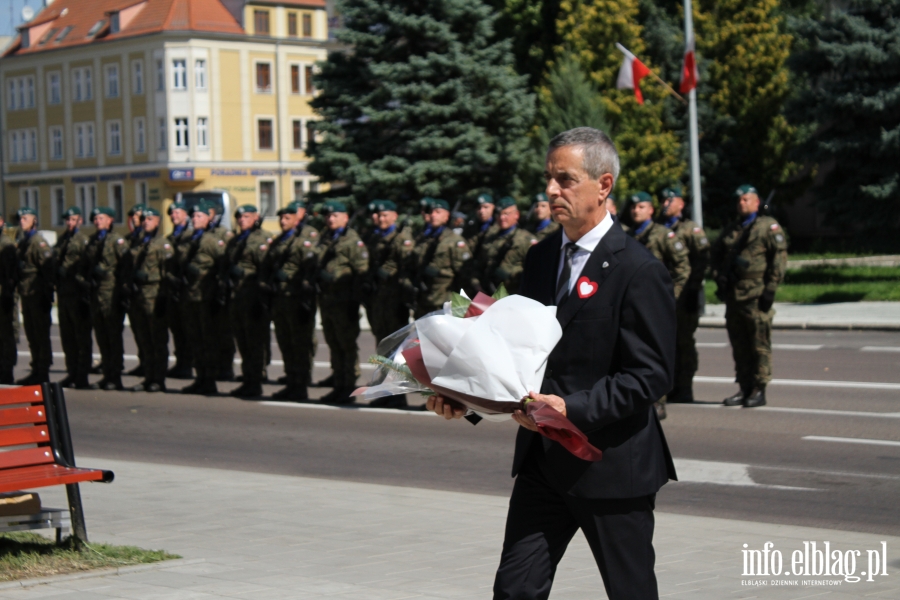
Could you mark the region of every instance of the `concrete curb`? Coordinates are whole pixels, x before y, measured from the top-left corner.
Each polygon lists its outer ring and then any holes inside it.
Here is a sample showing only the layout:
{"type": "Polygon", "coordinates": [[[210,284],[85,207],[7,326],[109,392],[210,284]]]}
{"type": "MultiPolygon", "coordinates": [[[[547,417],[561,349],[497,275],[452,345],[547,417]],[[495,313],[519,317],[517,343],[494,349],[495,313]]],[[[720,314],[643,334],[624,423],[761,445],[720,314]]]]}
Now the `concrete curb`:
{"type": "Polygon", "coordinates": [[[95,578],[158,570],[202,563],[206,561],[202,559],[180,559],[159,561],[154,563],[143,564],[123,567],[114,567],[70,574],[0,583],[0,590],[31,587],[41,585],[51,584],[84,579],[95,578]]]}
{"type": "MultiPolygon", "coordinates": [[[[785,330],[825,330],[848,331],[886,331],[891,332],[900,331],[900,323],[843,323],[837,322],[833,323],[821,322],[780,322],[775,321],[772,325],[772,329],[785,330]]],[[[711,317],[700,317],[699,327],[716,328],[726,328],[725,320],[721,318],[711,317]]]]}
{"type": "Polygon", "coordinates": [[[900,266],[900,255],[882,255],[878,256],[851,257],[830,259],[820,259],[788,260],[787,269],[797,269],[805,267],[830,266],[867,266],[890,267],[900,266]]]}

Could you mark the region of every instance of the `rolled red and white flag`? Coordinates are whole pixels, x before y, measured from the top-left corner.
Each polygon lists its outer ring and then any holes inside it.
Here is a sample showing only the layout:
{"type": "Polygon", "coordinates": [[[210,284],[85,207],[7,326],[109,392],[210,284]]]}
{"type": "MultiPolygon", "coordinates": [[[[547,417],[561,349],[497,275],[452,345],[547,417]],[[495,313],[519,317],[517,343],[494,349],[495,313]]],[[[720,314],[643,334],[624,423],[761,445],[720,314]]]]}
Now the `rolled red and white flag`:
{"type": "Polygon", "coordinates": [[[624,54],[624,59],[617,80],[617,89],[634,89],[636,101],[640,104],[643,104],[643,97],[639,85],[640,80],[651,72],[649,68],[645,65],[634,55],[622,45],[617,42],[616,47],[624,54]]]}
{"type": "Polygon", "coordinates": [[[696,87],[698,82],[699,78],[696,62],[695,51],[695,40],[692,35],[686,46],[684,57],[679,91],[683,94],[686,94],[696,87]]]}

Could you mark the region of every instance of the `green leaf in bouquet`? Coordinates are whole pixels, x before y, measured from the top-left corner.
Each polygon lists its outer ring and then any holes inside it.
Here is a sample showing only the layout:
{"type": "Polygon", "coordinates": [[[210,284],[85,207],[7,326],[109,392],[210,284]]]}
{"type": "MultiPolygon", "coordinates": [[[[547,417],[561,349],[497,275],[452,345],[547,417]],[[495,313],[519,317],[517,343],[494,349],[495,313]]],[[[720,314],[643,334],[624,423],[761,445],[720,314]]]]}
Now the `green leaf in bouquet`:
{"type": "Polygon", "coordinates": [[[491,297],[495,300],[500,300],[510,295],[502,282],[499,287],[491,297]]]}
{"type": "Polygon", "coordinates": [[[396,373],[406,380],[412,382],[416,382],[416,381],[407,365],[395,362],[388,358],[380,355],[371,355],[368,360],[369,364],[374,364],[396,373]]]}
{"type": "Polygon", "coordinates": [[[451,315],[458,318],[463,318],[471,304],[471,300],[455,292],[451,292],[451,315]]]}

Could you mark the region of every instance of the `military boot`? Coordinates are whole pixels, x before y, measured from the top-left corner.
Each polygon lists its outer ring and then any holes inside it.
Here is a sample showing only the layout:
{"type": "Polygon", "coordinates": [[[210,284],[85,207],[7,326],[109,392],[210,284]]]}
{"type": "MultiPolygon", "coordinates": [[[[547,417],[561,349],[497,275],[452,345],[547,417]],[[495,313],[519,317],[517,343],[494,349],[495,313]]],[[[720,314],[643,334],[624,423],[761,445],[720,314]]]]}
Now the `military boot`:
{"type": "Polygon", "coordinates": [[[747,393],[742,389],[737,393],[723,400],[723,405],[728,407],[739,406],[743,405],[744,400],[747,396],[747,393]]]}
{"type": "Polygon", "coordinates": [[[258,382],[246,382],[230,392],[231,396],[243,398],[248,398],[257,397],[262,395],[262,385],[258,382]]]}
{"type": "Polygon", "coordinates": [[[318,388],[325,387],[334,387],[334,375],[332,374],[324,379],[314,383],[312,383],[310,387],[314,387],[318,388]]]}
{"type": "Polygon", "coordinates": [[[108,391],[119,391],[124,389],[124,387],[119,376],[108,379],[102,387],[103,390],[108,391]]]}
{"type": "Polygon", "coordinates": [[[747,408],[752,408],[766,405],[765,390],[765,386],[760,386],[753,389],[751,393],[744,399],[743,406],[747,408]]]}
{"type": "Polygon", "coordinates": [[[193,376],[193,370],[190,366],[180,365],[176,364],[166,372],[167,377],[178,379],[191,379],[193,376]]]}
{"type": "Polygon", "coordinates": [[[204,384],[204,382],[201,378],[197,378],[193,383],[181,389],[181,393],[186,394],[202,394],[201,390],[204,384]]]}
{"type": "Polygon", "coordinates": [[[217,374],[215,378],[216,381],[220,381],[229,382],[235,380],[235,373],[233,367],[221,369],[217,374]]]}
{"type": "Polygon", "coordinates": [[[349,388],[345,387],[343,388],[336,388],[321,398],[320,402],[327,404],[345,405],[355,403],[356,398],[350,395],[356,388],[349,388]]]}
{"type": "Polygon", "coordinates": [[[75,379],[74,375],[67,375],[66,377],[58,382],[59,386],[63,388],[70,388],[74,387],[75,379]]]}
{"type": "Polygon", "coordinates": [[[15,384],[22,386],[38,385],[40,384],[49,382],[49,376],[34,372],[25,377],[16,381],[15,384]]]}

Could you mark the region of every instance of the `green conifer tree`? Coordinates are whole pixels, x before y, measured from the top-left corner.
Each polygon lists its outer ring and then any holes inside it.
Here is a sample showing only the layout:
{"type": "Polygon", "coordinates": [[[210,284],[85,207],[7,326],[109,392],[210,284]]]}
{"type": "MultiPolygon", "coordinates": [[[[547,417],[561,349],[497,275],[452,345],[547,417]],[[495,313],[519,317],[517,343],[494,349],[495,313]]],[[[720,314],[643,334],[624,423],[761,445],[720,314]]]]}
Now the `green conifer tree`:
{"type": "Polygon", "coordinates": [[[487,190],[508,194],[518,187],[517,174],[528,152],[527,133],[533,122],[534,98],[526,90],[526,77],[515,74],[510,40],[495,40],[493,27],[496,16],[482,0],[344,0],[341,9],[347,26],[337,35],[350,50],[331,53],[314,80],[320,93],[311,104],[322,120],[315,125],[321,136],[310,146],[311,172],[337,188],[331,195],[364,203],[374,198],[392,198],[409,207],[422,196],[442,197],[452,202],[487,190]]]}
{"type": "Polygon", "coordinates": [[[512,39],[517,72],[528,76],[529,89],[534,89],[543,82],[545,76],[554,60],[556,47],[561,43],[555,24],[560,10],[560,0],[491,0],[492,5],[501,13],[496,25],[497,32],[500,37],[512,39]]]}
{"type": "Polygon", "coordinates": [[[829,18],[818,20],[807,18],[797,21],[796,28],[806,47],[793,58],[793,68],[809,82],[792,108],[798,123],[811,129],[812,133],[800,148],[803,157],[826,171],[822,183],[814,191],[831,224],[839,224],[846,230],[858,229],[871,235],[895,235],[900,223],[900,61],[900,0],[853,0],[845,11],[834,11],[829,18]]]}

